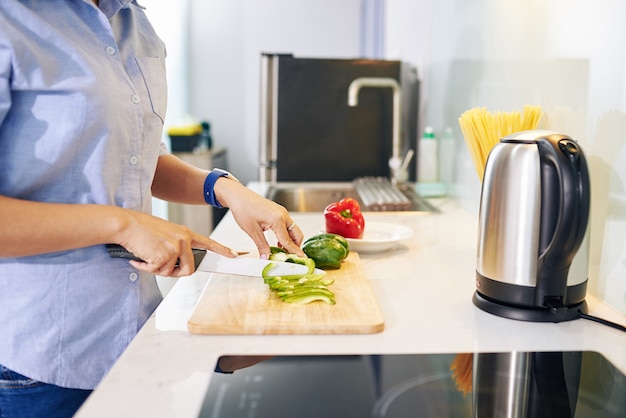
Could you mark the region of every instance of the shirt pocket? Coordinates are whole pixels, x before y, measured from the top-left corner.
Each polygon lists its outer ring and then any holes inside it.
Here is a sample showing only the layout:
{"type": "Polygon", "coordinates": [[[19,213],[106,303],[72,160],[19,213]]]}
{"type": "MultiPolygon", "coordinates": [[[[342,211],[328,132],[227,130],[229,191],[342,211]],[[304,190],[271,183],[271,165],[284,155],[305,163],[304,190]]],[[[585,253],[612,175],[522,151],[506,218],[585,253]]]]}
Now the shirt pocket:
{"type": "Polygon", "coordinates": [[[139,68],[147,90],[153,112],[164,122],[167,105],[167,87],[165,65],[163,58],[153,57],[136,57],[135,59],[139,68]]]}

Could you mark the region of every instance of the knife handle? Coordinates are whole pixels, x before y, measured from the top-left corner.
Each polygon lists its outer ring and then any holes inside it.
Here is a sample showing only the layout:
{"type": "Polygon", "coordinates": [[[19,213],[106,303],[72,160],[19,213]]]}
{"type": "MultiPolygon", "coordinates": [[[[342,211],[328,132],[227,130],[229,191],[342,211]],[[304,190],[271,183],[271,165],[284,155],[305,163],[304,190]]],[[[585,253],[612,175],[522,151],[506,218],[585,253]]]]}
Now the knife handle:
{"type": "MultiPolygon", "coordinates": [[[[106,244],[106,248],[108,252],[110,257],[115,258],[121,258],[143,262],[144,260],[138,257],[120,245],[116,244],[106,244]]],[[[192,248],[192,252],[194,257],[194,272],[195,272],[203,259],[206,253],[205,249],[192,248]]],[[[177,260],[176,266],[178,266],[178,262],[177,260]]]]}

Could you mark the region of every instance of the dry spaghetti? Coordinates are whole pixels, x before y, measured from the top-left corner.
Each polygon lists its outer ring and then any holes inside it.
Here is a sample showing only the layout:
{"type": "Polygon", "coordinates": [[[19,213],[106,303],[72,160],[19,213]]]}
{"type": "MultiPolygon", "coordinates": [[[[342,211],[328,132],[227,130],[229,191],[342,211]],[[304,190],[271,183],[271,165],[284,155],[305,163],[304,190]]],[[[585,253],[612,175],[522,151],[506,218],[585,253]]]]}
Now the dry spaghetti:
{"type": "Polygon", "coordinates": [[[542,114],[540,106],[524,106],[523,112],[516,111],[510,112],[504,112],[498,111],[494,113],[489,112],[484,108],[474,108],[463,113],[459,119],[459,123],[465,140],[467,144],[476,169],[482,183],[484,170],[487,158],[492,148],[504,137],[513,133],[526,130],[536,129],[542,114]]]}

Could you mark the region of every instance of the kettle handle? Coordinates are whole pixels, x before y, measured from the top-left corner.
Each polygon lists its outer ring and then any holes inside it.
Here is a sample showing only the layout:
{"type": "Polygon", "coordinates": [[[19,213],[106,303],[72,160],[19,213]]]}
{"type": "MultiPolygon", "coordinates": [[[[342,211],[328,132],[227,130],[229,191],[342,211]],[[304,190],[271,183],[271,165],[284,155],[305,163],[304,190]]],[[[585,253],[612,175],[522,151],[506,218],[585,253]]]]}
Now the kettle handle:
{"type": "Polygon", "coordinates": [[[588,222],[590,203],[590,184],[586,159],[580,146],[572,139],[564,135],[550,135],[537,141],[539,152],[541,176],[541,216],[537,278],[536,304],[540,306],[553,305],[562,305],[565,301],[567,286],[567,278],[572,261],[584,238],[588,222]]]}

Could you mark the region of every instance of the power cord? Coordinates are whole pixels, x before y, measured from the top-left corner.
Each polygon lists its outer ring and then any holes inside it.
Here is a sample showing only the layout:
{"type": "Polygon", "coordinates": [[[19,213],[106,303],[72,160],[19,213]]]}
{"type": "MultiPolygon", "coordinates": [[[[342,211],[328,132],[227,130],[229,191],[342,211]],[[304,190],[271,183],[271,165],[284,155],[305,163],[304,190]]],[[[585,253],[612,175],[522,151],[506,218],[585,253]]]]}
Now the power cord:
{"type": "Polygon", "coordinates": [[[578,317],[584,319],[585,319],[605,325],[613,328],[618,330],[626,332],[626,327],[616,323],[597,317],[590,315],[584,313],[579,310],[578,313],[578,317]]]}

